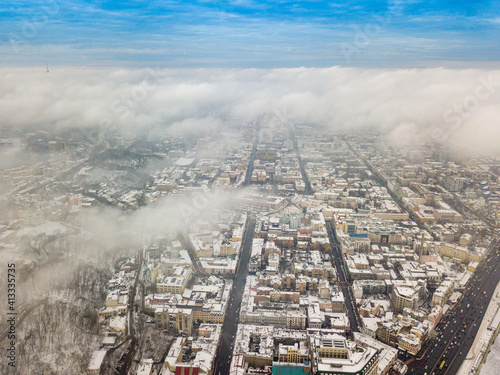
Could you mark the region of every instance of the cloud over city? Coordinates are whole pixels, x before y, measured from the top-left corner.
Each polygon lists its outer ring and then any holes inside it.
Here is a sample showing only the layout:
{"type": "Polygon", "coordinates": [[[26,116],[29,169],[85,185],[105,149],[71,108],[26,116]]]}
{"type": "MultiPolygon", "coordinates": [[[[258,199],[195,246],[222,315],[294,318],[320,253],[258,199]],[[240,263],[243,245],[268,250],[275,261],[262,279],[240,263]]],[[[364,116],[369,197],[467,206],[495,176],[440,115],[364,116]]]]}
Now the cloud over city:
{"type": "Polygon", "coordinates": [[[378,128],[392,140],[402,144],[428,138],[460,145],[486,153],[495,153],[500,136],[500,109],[497,104],[500,97],[500,71],[434,68],[424,69],[370,69],[334,67],[328,68],[254,69],[168,69],[154,68],[122,70],[70,67],[54,67],[49,73],[35,68],[1,68],[0,97],[1,126],[11,128],[31,127],[44,129],[74,127],[110,126],[128,131],[163,123],[174,134],[191,134],[203,129],[222,126],[224,118],[230,117],[242,121],[251,121],[276,110],[286,114],[292,121],[313,123],[339,130],[370,127],[378,128]]]}

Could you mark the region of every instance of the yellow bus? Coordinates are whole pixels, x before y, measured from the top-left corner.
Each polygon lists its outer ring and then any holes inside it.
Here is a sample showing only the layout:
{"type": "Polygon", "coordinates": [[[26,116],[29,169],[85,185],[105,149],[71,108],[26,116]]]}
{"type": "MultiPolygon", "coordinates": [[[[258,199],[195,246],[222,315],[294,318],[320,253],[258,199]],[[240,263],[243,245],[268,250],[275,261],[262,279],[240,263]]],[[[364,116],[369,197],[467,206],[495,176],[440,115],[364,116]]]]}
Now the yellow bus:
{"type": "Polygon", "coordinates": [[[444,367],[445,363],[445,360],[443,360],[439,368],[440,370],[444,367]]]}

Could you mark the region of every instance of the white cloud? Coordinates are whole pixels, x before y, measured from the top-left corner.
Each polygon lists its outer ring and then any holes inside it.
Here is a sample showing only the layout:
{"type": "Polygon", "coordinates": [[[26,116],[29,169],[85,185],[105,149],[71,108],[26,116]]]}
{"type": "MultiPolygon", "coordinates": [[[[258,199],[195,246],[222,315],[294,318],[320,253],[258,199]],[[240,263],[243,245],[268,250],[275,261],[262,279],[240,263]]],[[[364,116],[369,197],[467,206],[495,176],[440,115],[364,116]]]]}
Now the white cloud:
{"type": "Polygon", "coordinates": [[[10,69],[1,67],[0,100],[1,125],[14,127],[29,126],[41,127],[94,126],[102,123],[111,124],[128,130],[157,123],[167,123],[178,132],[184,128],[188,133],[205,126],[220,126],[219,115],[228,115],[247,121],[257,118],[276,109],[285,110],[296,121],[316,122],[340,129],[373,126],[391,134],[391,139],[398,141],[410,136],[415,137],[432,136],[438,128],[441,139],[465,144],[475,149],[491,153],[496,152],[499,139],[500,119],[498,107],[494,105],[500,98],[500,71],[475,70],[455,70],[439,68],[404,70],[339,68],[247,69],[213,69],[119,70],[88,68],[54,68],[48,74],[38,69],[26,68],[10,69]],[[487,77],[492,77],[493,86],[481,90],[481,97],[473,107],[460,113],[456,106],[466,106],[487,77]],[[447,110],[460,117],[459,125],[454,117],[444,117],[447,110]]]}

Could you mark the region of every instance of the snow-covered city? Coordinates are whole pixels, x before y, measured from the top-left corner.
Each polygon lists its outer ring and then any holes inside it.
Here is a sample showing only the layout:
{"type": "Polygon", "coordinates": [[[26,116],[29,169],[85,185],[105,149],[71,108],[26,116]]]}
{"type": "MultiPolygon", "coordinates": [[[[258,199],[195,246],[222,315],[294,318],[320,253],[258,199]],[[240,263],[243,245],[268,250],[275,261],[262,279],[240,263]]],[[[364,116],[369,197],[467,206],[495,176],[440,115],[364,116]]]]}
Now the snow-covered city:
{"type": "Polygon", "coordinates": [[[500,94],[500,0],[451,1],[355,0],[163,0],[17,0],[1,2],[0,12],[0,375],[500,375],[500,94]]]}

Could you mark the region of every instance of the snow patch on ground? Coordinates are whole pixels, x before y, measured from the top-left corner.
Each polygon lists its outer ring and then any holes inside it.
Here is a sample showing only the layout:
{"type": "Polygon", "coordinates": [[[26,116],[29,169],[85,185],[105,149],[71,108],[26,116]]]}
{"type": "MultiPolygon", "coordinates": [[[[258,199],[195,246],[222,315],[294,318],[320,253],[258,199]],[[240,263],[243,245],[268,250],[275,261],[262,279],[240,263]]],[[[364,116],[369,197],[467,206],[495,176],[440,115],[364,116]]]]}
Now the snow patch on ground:
{"type": "Polygon", "coordinates": [[[491,349],[487,356],[485,361],[482,366],[479,375],[498,375],[498,370],[500,367],[500,341],[497,336],[496,340],[491,347],[491,349]]]}
{"type": "Polygon", "coordinates": [[[20,238],[26,236],[31,237],[35,237],[42,234],[49,236],[53,235],[62,234],[68,231],[68,228],[59,222],[54,222],[48,221],[36,226],[30,227],[26,227],[18,231],[17,235],[19,239],[20,238]]]}

